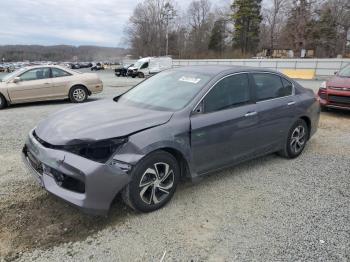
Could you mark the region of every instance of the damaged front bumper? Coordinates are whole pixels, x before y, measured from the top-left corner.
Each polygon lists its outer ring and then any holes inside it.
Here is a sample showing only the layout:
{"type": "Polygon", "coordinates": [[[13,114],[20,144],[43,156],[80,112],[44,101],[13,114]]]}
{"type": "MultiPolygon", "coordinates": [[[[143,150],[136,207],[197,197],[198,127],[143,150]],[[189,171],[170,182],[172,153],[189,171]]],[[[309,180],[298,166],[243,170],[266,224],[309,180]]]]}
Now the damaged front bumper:
{"type": "Polygon", "coordinates": [[[68,202],[80,208],[85,212],[92,214],[105,214],[108,212],[110,205],[118,192],[124,188],[130,181],[130,177],[127,172],[113,162],[107,164],[103,164],[89,160],[74,154],[67,152],[44,147],[33,135],[33,131],[31,131],[27,139],[22,152],[22,157],[26,166],[41,186],[51,193],[68,202]]]}

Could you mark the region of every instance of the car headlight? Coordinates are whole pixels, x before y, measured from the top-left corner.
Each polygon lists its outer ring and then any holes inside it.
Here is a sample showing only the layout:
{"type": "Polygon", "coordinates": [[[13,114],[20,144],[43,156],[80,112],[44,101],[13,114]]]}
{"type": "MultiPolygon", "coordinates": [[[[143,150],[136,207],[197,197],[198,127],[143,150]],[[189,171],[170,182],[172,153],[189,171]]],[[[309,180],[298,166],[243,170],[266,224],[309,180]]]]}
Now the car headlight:
{"type": "Polygon", "coordinates": [[[324,82],[321,83],[320,88],[321,89],[327,89],[327,85],[325,80],[324,82]]]}
{"type": "Polygon", "coordinates": [[[79,144],[75,145],[70,145],[64,146],[63,150],[97,162],[106,163],[113,155],[120,146],[128,141],[128,138],[111,138],[111,139],[89,142],[83,142],[79,144]]]}

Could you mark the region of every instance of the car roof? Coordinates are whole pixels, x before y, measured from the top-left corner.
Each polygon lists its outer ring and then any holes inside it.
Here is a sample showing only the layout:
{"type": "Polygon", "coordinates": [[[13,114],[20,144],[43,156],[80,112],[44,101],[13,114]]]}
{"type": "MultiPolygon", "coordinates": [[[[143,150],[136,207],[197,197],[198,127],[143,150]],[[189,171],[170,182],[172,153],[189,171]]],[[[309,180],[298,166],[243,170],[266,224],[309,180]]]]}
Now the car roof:
{"type": "Polygon", "coordinates": [[[71,72],[71,71],[73,71],[68,68],[57,65],[48,65],[44,64],[46,65],[30,65],[19,68],[22,69],[27,69],[25,70],[40,68],[59,68],[59,69],[71,72]]]}
{"type": "Polygon", "coordinates": [[[174,70],[183,71],[201,73],[213,76],[217,75],[221,73],[227,73],[246,72],[257,72],[255,71],[262,72],[267,72],[280,73],[278,72],[270,69],[253,67],[246,66],[228,65],[197,65],[193,66],[189,66],[179,67],[174,70]]]}
{"type": "Polygon", "coordinates": [[[42,65],[29,65],[24,67],[28,68],[32,68],[30,69],[35,68],[42,68],[51,67],[55,67],[62,68],[61,66],[55,65],[49,65],[46,64],[42,65]]]}

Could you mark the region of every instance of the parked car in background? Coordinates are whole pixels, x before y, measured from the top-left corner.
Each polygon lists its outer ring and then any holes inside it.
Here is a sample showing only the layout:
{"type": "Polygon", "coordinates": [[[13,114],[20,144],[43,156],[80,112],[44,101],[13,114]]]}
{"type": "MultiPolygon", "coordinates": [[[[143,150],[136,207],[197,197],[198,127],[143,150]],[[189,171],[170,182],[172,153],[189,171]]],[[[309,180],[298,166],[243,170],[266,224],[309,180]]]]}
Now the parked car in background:
{"type": "Polygon", "coordinates": [[[91,62],[80,62],[79,64],[80,68],[89,68],[93,66],[91,62]]]}
{"type": "Polygon", "coordinates": [[[16,64],[8,63],[3,63],[5,64],[1,64],[0,67],[0,72],[4,72],[8,73],[13,72],[16,68],[20,68],[20,66],[16,64]]]}
{"type": "Polygon", "coordinates": [[[118,77],[122,76],[125,77],[127,76],[128,69],[134,65],[135,64],[128,64],[124,65],[120,67],[115,69],[115,75],[118,77]]]}
{"type": "Polygon", "coordinates": [[[128,76],[130,76],[134,78],[136,77],[143,78],[152,74],[155,74],[160,72],[164,70],[172,68],[172,59],[169,57],[147,57],[139,60],[132,66],[128,68],[128,76]]]}
{"type": "Polygon", "coordinates": [[[78,63],[70,63],[70,68],[73,69],[80,69],[80,64],[78,63]]]}
{"type": "Polygon", "coordinates": [[[322,83],[318,93],[320,100],[321,107],[325,109],[330,108],[350,110],[350,64],[338,72],[329,80],[322,83]]]}
{"type": "Polygon", "coordinates": [[[144,81],[127,92],[113,99],[94,102],[66,109],[53,115],[40,123],[30,133],[23,149],[23,158],[28,168],[43,187],[53,194],[90,213],[106,213],[117,194],[121,192],[124,200],[130,207],[143,212],[149,212],[161,208],[172,198],[181,177],[195,179],[202,175],[264,155],[277,152],[282,156],[288,158],[298,157],[303,151],[310,137],[316,132],[319,120],[320,108],[317,98],[312,90],[306,89],[296,82],[277,72],[267,70],[244,67],[216,66],[199,66],[178,68],[164,71],[144,81]]]}
{"type": "Polygon", "coordinates": [[[13,104],[37,101],[69,98],[71,102],[78,103],[85,102],[90,95],[102,92],[103,88],[102,82],[97,74],[89,73],[82,73],[62,67],[58,66],[42,65],[44,66],[25,67],[5,76],[0,83],[0,109],[4,108],[9,105],[13,104]]]}
{"type": "Polygon", "coordinates": [[[91,71],[96,71],[103,70],[105,69],[103,63],[99,62],[95,64],[92,64],[91,71]]]}

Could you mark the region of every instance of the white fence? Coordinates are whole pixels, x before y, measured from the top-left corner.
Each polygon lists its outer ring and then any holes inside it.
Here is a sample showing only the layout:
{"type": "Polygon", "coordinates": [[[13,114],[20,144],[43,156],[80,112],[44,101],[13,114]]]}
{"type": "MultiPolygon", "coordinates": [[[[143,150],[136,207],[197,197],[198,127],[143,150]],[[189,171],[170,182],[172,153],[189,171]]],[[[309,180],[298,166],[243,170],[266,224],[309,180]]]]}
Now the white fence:
{"type": "Polygon", "coordinates": [[[339,70],[350,63],[350,59],[206,59],[200,60],[173,60],[173,66],[175,67],[193,65],[234,65],[249,66],[272,69],[279,71],[287,69],[310,69],[315,70],[315,76],[329,76],[334,75],[334,72],[339,70]]]}
{"type": "MultiPolygon", "coordinates": [[[[248,66],[264,68],[277,70],[278,71],[282,71],[286,69],[308,69],[315,70],[316,77],[329,76],[335,75],[334,73],[350,63],[350,59],[197,59],[199,60],[191,59],[173,59],[173,66],[176,67],[192,65],[233,65],[248,66]]],[[[136,60],[129,60],[123,62],[126,64],[136,63],[136,60]]]]}

